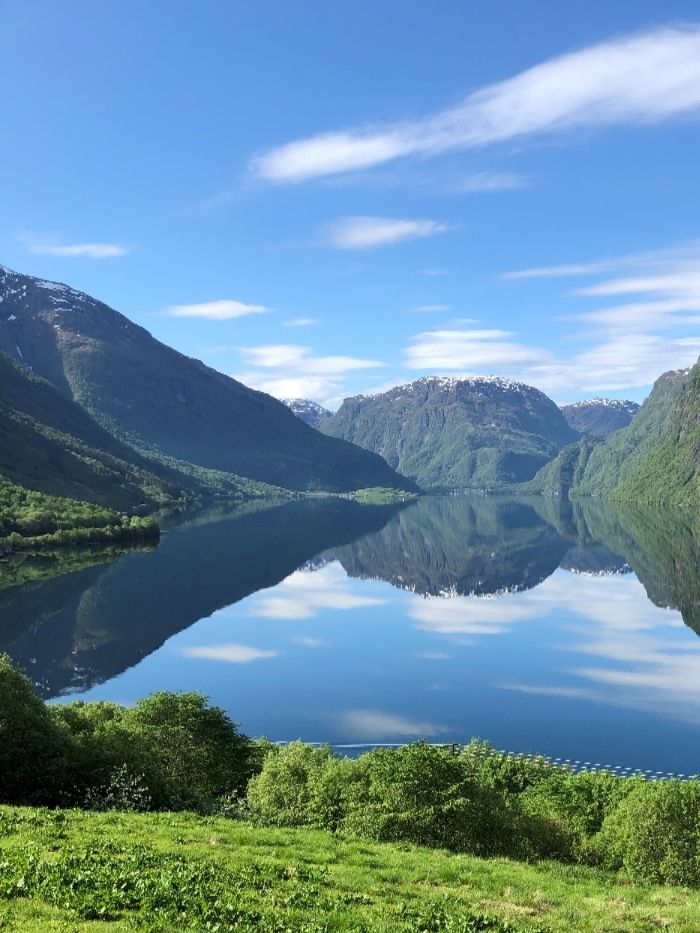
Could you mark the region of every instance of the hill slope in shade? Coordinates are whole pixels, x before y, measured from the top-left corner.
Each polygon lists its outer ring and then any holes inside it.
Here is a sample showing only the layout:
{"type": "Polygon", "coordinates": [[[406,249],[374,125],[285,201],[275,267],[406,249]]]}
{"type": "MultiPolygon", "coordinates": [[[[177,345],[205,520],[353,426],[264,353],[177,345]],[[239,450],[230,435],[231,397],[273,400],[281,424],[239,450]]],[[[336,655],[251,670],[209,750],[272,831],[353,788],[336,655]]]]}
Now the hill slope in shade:
{"type": "Polygon", "coordinates": [[[313,428],[318,430],[323,422],[332,416],[332,412],[312,400],[304,399],[282,399],[282,402],[300,419],[313,428]]]}
{"type": "Polygon", "coordinates": [[[33,374],[25,367],[0,352],[0,474],[17,483],[42,492],[127,509],[143,503],[153,505],[158,502],[179,498],[183,490],[173,477],[156,474],[152,465],[132,449],[110,435],[80,406],[57,391],[49,382],[33,374]]]}
{"type": "MultiPolygon", "coordinates": [[[[581,495],[637,498],[629,487],[623,485],[642,465],[666,434],[672,414],[688,380],[690,370],[665,372],[655,383],[652,391],[628,426],[599,441],[584,438],[563,450],[555,459],[545,466],[522,490],[554,495],[581,495]]],[[[662,461],[668,457],[657,458],[655,470],[660,478],[667,467],[662,461]]]]}
{"type": "Polygon", "coordinates": [[[636,402],[611,399],[597,398],[583,401],[561,407],[561,411],[570,427],[578,433],[603,438],[627,426],[638,411],[640,407],[636,402]]]}
{"type": "Polygon", "coordinates": [[[0,269],[0,350],[30,366],[66,396],[81,404],[102,426],[136,448],[159,452],[171,458],[293,489],[321,489],[345,491],[368,486],[413,487],[378,457],[314,431],[293,415],[283,404],[163,345],[143,329],[99,301],[67,286],[0,269]]]}
{"type": "Polygon", "coordinates": [[[345,439],[380,454],[389,464],[427,489],[497,488],[529,479],[564,446],[578,438],[552,400],[538,390],[520,383],[494,377],[476,377],[464,379],[428,377],[380,394],[346,399],[336,414],[320,426],[323,432],[345,439]]]}
{"type": "Polygon", "coordinates": [[[277,489],[229,474],[201,469],[185,463],[167,462],[146,457],[102,428],[83,408],[62,394],[50,383],[0,351],[0,474],[29,489],[53,495],[81,500],[122,510],[140,506],[148,510],[159,505],[197,501],[219,495],[234,499],[259,497],[279,493],[277,489]]]}

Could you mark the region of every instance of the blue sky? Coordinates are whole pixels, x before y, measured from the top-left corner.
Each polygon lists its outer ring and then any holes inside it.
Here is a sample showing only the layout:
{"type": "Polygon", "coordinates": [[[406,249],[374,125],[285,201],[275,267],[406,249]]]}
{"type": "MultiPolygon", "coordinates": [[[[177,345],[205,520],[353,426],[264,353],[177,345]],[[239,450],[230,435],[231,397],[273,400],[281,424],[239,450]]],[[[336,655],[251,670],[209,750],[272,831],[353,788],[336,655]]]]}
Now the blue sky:
{"type": "Polygon", "coordinates": [[[340,398],[433,374],[498,373],[531,382],[561,401],[597,395],[642,399],[660,372],[689,365],[700,356],[700,11],[697,2],[595,2],[416,0],[262,0],[238,2],[0,0],[2,144],[0,150],[0,261],[16,270],[63,281],[97,296],[149,329],[156,337],[255,387],[283,396],[306,396],[336,406],[340,398]]]}

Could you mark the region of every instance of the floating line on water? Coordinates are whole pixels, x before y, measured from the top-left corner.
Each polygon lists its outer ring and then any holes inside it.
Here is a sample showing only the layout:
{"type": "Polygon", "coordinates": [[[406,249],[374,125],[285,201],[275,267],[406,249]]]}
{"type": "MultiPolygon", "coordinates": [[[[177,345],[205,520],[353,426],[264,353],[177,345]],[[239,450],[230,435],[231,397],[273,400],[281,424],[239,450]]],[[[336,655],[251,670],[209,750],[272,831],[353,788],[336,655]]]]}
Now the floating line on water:
{"type": "MultiPolygon", "coordinates": [[[[649,769],[633,768],[629,766],[586,762],[578,760],[525,752],[513,752],[506,749],[489,748],[472,749],[471,754],[484,757],[499,755],[541,763],[574,773],[599,772],[607,772],[616,776],[633,777],[637,776],[649,780],[666,780],[673,779],[687,781],[700,779],[700,774],[687,774],[649,769]]],[[[305,744],[317,747],[329,746],[332,750],[351,750],[406,747],[410,743],[402,742],[340,743],[309,742],[305,744]]],[[[454,749],[456,753],[469,747],[460,743],[423,743],[433,747],[454,749]]],[[[280,741],[274,744],[282,746],[290,744],[290,741],[280,741]]]]}

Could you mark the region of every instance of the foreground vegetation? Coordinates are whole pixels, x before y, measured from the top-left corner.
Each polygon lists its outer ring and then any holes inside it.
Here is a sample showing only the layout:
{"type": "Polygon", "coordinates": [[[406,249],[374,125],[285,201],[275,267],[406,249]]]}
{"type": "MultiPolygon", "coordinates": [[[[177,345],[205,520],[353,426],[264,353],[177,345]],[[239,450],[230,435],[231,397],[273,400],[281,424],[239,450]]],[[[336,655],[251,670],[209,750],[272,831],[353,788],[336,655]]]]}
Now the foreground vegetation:
{"type": "Polygon", "coordinates": [[[509,931],[698,929],[700,882],[700,782],[649,781],[603,773],[574,774],[543,759],[508,756],[475,741],[462,748],[440,748],[419,743],[395,750],[377,749],[352,760],[297,742],[282,748],[243,736],[225,714],[197,694],[157,693],[129,708],[106,702],[45,706],[7,658],[0,658],[0,805],[0,836],[0,929],[104,929],[108,921],[118,928],[299,931],[509,931]],[[53,809],[16,809],[19,804],[53,809]]]}
{"type": "Polygon", "coordinates": [[[634,885],[628,879],[595,869],[545,862],[532,865],[500,858],[486,859],[405,845],[374,843],[310,829],[277,829],[221,818],[181,813],[145,814],[108,813],[0,807],[0,929],[65,933],[138,930],[239,930],[243,933],[330,933],[334,931],[392,933],[559,933],[629,933],[633,931],[696,931],[700,914],[700,892],[679,888],[634,885]]]}
{"type": "Polygon", "coordinates": [[[0,477],[0,557],[9,552],[67,545],[99,544],[158,539],[159,533],[158,524],[150,517],[129,516],[109,508],[71,499],[51,496],[19,486],[0,477]]]}
{"type": "Polygon", "coordinates": [[[380,505],[385,505],[412,501],[418,498],[419,493],[384,487],[370,487],[356,490],[350,493],[344,494],[344,497],[361,504],[380,505]]]}

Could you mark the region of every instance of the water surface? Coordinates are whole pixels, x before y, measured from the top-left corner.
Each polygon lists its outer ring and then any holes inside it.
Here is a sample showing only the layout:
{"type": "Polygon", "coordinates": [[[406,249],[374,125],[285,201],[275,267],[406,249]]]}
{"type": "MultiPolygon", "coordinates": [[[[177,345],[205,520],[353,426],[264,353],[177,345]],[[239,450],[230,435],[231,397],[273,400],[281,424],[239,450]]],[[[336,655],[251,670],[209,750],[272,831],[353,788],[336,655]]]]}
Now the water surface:
{"type": "Polygon", "coordinates": [[[616,508],[593,500],[574,504],[538,499],[426,497],[404,508],[362,506],[339,500],[297,502],[255,512],[205,514],[172,526],[155,549],[100,557],[66,573],[0,589],[0,647],[25,667],[45,698],[108,699],[128,704],[154,690],[200,690],[226,709],[248,734],[342,744],[410,741],[419,737],[443,743],[485,737],[498,747],[607,764],[686,773],[700,771],[700,593],[697,532],[690,519],[661,512],[616,508]]]}

